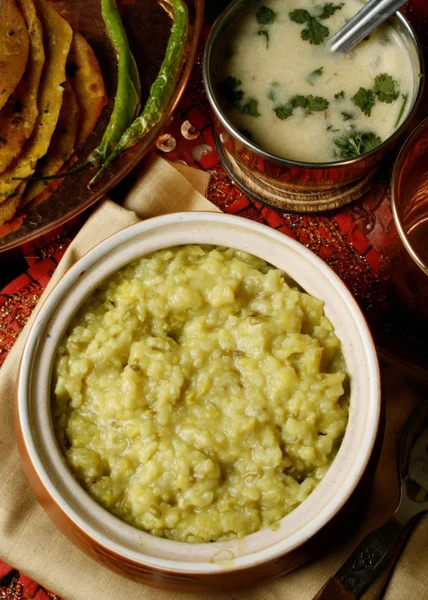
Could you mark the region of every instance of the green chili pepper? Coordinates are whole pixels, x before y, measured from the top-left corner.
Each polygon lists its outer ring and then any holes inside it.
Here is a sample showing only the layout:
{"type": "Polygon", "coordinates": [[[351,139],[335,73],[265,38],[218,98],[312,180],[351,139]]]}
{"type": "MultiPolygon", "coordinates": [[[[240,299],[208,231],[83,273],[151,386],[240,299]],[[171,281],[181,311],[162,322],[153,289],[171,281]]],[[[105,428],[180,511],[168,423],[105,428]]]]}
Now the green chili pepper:
{"type": "Polygon", "coordinates": [[[112,162],[120,152],[133,146],[137,143],[159,122],[166,107],[173,94],[184,56],[188,33],[188,14],[187,7],[183,0],[167,0],[174,12],[174,18],[165,56],[156,79],[152,85],[148,100],[142,112],[134,121],[123,134],[118,143],[100,169],[89,183],[93,184],[112,162]]]}
{"type": "Polygon", "coordinates": [[[101,0],[101,6],[102,16],[111,42],[118,55],[118,77],[117,88],[113,112],[100,144],[91,154],[87,160],[93,164],[99,164],[109,155],[116,146],[124,132],[138,113],[140,105],[141,88],[138,70],[128,42],[127,36],[115,0],[101,0]]]}
{"type": "Polygon", "coordinates": [[[89,167],[102,163],[110,154],[117,145],[122,135],[132,122],[140,108],[141,85],[136,63],[129,46],[127,36],[117,7],[116,0],[101,0],[101,12],[109,38],[117,54],[118,62],[117,88],[114,106],[111,116],[100,145],[91,152],[85,163],[65,172],[49,176],[24,178],[27,180],[49,180],[61,178],[78,173],[89,167]]]}
{"type": "Polygon", "coordinates": [[[149,97],[141,114],[132,122],[138,106],[139,80],[135,62],[129,49],[125,31],[118,12],[115,0],[101,0],[103,17],[111,40],[119,55],[118,66],[118,86],[113,113],[100,145],[92,152],[84,164],[66,172],[44,177],[31,177],[30,180],[47,180],[60,178],[80,172],[87,168],[104,162],[88,185],[92,185],[114,160],[119,153],[137,144],[160,120],[173,94],[184,56],[188,37],[188,11],[184,0],[165,0],[173,9],[173,23],[164,59],[156,79],[152,85],[149,97]]]}

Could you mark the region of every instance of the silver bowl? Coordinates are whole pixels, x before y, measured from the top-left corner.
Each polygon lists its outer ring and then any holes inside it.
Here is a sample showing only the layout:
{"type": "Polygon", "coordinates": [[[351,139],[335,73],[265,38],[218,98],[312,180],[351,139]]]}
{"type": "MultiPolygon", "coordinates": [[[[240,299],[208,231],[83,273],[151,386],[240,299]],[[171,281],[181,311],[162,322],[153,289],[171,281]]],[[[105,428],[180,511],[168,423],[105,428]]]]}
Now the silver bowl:
{"type": "Polygon", "coordinates": [[[326,163],[310,163],[291,160],[279,157],[268,152],[257,146],[242,135],[226,117],[217,99],[212,67],[217,47],[229,27],[233,23],[245,12],[256,4],[259,0],[234,0],[219,17],[212,28],[206,44],[203,61],[203,75],[208,99],[212,109],[215,131],[216,148],[225,169],[241,189],[247,194],[257,200],[277,208],[302,212],[315,212],[333,209],[358,199],[374,185],[378,165],[407,128],[422,98],[424,76],[417,78],[417,74],[424,74],[424,63],[422,50],[415,33],[409,23],[401,13],[397,12],[389,21],[400,35],[410,55],[415,71],[417,84],[410,100],[411,109],[401,125],[391,136],[375,149],[356,158],[326,163]]]}

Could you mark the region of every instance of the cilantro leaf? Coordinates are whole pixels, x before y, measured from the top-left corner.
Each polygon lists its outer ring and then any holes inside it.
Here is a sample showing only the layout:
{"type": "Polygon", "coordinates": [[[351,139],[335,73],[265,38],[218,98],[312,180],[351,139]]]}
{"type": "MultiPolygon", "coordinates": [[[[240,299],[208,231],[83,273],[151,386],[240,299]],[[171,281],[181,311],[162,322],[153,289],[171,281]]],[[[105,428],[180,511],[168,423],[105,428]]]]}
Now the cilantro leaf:
{"type": "Polygon", "coordinates": [[[314,85],[314,81],[319,77],[323,75],[323,66],[321,66],[321,67],[317,69],[310,73],[306,79],[306,80],[309,84],[313,86],[314,85]]]}
{"type": "Polygon", "coordinates": [[[305,109],[306,115],[310,115],[313,112],[317,112],[322,111],[327,109],[329,105],[329,101],[327,99],[317,96],[307,95],[309,96],[297,95],[290,100],[290,104],[292,108],[301,108],[305,109]]]}
{"type": "Polygon", "coordinates": [[[268,50],[269,46],[270,36],[268,31],[264,29],[260,30],[256,33],[260,36],[264,36],[266,39],[266,47],[268,50]]]}
{"type": "Polygon", "coordinates": [[[275,101],[277,98],[277,94],[278,90],[280,87],[280,83],[275,81],[276,82],[272,82],[271,85],[270,89],[268,93],[268,98],[273,101],[275,101]]]}
{"type": "Polygon", "coordinates": [[[340,101],[344,99],[345,97],[345,92],[342,90],[334,95],[334,99],[338,101],[340,101]]]}
{"type": "Polygon", "coordinates": [[[249,98],[245,104],[240,108],[241,113],[256,117],[260,116],[260,113],[258,111],[258,102],[257,100],[253,98],[249,98]]]}
{"type": "Polygon", "coordinates": [[[307,109],[309,105],[309,102],[307,97],[302,95],[296,95],[291,99],[290,103],[292,107],[293,108],[297,108],[299,107],[307,109]]]}
{"type": "Polygon", "coordinates": [[[276,115],[279,119],[284,120],[291,116],[293,112],[293,110],[292,106],[283,104],[285,105],[280,105],[273,109],[276,115]]]}
{"type": "Polygon", "coordinates": [[[263,25],[272,24],[276,19],[276,13],[271,9],[265,6],[261,6],[257,12],[256,17],[259,24],[263,25]]]}
{"type": "Polygon", "coordinates": [[[304,28],[301,33],[301,38],[306,41],[310,41],[310,44],[316,45],[320,45],[329,35],[329,29],[323,25],[315,18],[311,17],[307,25],[307,28],[304,28]]]}
{"type": "Polygon", "coordinates": [[[308,11],[303,9],[294,9],[293,11],[289,12],[289,16],[292,21],[296,23],[303,24],[310,21],[312,17],[308,11]]]}
{"type": "Polygon", "coordinates": [[[329,101],[326,99],[322,97],[309,95],[307,98],[308,99],[308,103],[307,114],[310,114],[312,112],[316,112],[323,111],[327,109],[329,105],[329,101]]]}
{"type": "Polygon", "coordinates": [[[326,19],[332,16],[337,11],[342,9],[344,5],[343,3],[336,5],[332,4],[334,3],[329,2],[324,5],[321,12],[318,16],[319,19],[326,19]]]}
{"type": "Polygon", "coordinates": [[[382,143],[382,142],[381,138],[372,132],[367,132],[369,133],[364,133],[362,137],[362,143],[361,150],[362,148],[362,153],[366,153],[374,149],[382,143]]]}
{"type": "Polygon", "coordinates": [[[242,90],[237,89],[242,85],[242,81],[234,77],[228,76],[218,87],[219,91],[222,96],[227,103],[232,106],[237,104],[243,99],[244,93],[242,90]]]}
{"type": "Polygon", "coordinates": [[[372,150],[382,143],[381,138],[372,132],[354,131],[343,135],[334,139],[334,143],[339,150],[339,156],[344,159],[355,158],[372,150]]]}
{"type": "Polygon", "coordinates": [[[376,100],[376,96],[374,90],[368,90],[364,88],[360,87],[357,93],[352,97],[352,101],[356,106],[360,108],[365,115],[370,116],[371,112],[376,100]]]}
{"type": "Polygon", "coordinates": [[[381,102],[391,103],[397,99],[399,95],[399,91],[396,87],[397,83],[388,73],[384,73],[379,75],[375,78],[375,84],[374,91],[381,102]]]}
{"type": "Polygon", "coordinates": [[[395,128],[398,126],[402,118],[407,104],[408,98],[408,94],[402,94],[403,101],[400,110],[397,120],[395,124],[395,128]]]}
{"type": "Polygon", "coordinates": [[[353,120],[355,119],[355,115],[352,113],[345,111],[341,112],[341,114],[345,121],[353,120]]]}
{"type": "Polygon", "coordinates": [[[329,34],[329,29],[323,25],[305,9],[295,9],[289,13],[289,16],[292,21],[301,24],[307,23],[307,26],[301,32],[301,38],[304,40],[309,42],[314,45],[320,45],[329,34]]]}

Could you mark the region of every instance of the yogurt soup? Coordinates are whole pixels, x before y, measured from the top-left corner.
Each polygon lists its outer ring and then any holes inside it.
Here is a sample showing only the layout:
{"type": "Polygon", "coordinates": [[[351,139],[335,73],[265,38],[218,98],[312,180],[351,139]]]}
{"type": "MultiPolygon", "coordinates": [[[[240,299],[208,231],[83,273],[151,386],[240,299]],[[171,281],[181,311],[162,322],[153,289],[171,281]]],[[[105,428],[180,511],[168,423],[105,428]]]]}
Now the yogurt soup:
{"type": "Polygon", "coordinates": [[[267,0],[258,3],[231,26],[217,50],[214,63],[214,75],[219,100],[228,119],[245,137],[272,154],[289,159],[314,163],[335,161],[352,158],[370,151],[392,135],[405,118],[411,108],[416,76],[408,51],[398,32],[389,24],[379,28],[350,52],[344,54],[330,52],[326,41],[338,30],[362,7],[360,0],[324,3],[319,0],[267,0]]]}

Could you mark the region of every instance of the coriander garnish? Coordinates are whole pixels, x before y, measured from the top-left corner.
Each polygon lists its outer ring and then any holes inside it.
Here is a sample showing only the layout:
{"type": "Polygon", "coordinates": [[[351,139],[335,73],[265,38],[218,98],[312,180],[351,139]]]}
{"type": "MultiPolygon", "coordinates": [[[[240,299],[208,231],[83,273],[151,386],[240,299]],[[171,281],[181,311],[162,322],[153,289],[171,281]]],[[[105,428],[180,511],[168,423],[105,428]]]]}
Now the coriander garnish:
{"type": "Polygon", "coordinates": [[[276,13],[271,9],[265,6],[261,6],[263,7],[260,7],[256,14],[256,17],[259,24],[264,25],[272,24],[275,21],[276,17],[276,13]]]}
{"type": "MultiPolygon", "coordinates": [[[[257,12],[256,15],[257,22],[261,25],[268,26],[274,23],[276,19],[276,14],[273,10],[265,6],[261,6],[257,12]]],[[[264,36],[266,40],[266,48],[269,49],[270,35],[270,31],[265,27],[260,29],[257,33],[260,36],[264,36]]]]}
{"type": "Polygon", "coordinates": [[[384,73],[379,75],[375,79],[375,84],[374,91],[381,102],[391,103],[396,100],[399,96],[399,92],[396,86],[397,84],[395,80],[388,73],[384,73]]]}
{"type": "Polygon", "coordinates": [[[323,75],[323,66],[321,66],[321,67],[317,69],[310,73],[306,79],[306,80],[310,85],[314,86],[314,82],[318,79],[317,78],[323,75]]]}
{"type": "Polygon", "coordinates": [[[319,19],[326,19],[330,17],[337,11],[342,9],[344,5],[343,3],[335,5],[333,3],[329,2],[323,6],[321,12],[318,16],[319,19]]]}
{"type": "Polygon", "coordinates": [[[327,109],[329,105],[329,101],[327,99],[317,96],[315,97],[311,95],[307,97],[309,102],[306,114],[310,114],[312,112],[316,112],[323,111],[327,109]]]}
{"type": "Polygon", "coordinates": [[[400,110],[397,120],[395,124],[395,129],[398,126],[402,118],[407,104],[408,98],[408,94],[402,94],[403,101],[400,110]]]}
{"type": "Polygon", "coordinates": [[[244,93],[242,90],[238,89],[242,84],[242,81],[234,77],[228,76],[222,83],[218,85],[219,92],[228,104],[233,106],[239,103],[243,99],[244,93]]]}
{"type": "Polygon", "coordinates": [[[317,96],[307,95],[309,96],[297,95],[292,98],[290,102],[292,107],[295,108],[301,107],[301,108],[305,109],[305,114],[309,115],[313,112],[323,111],[327,109],[329,105],[329,101],[327,99],[317,96]]]}
{"type": "Polygon", "coordinates": [[[334,99],[337,101],[340,101],[344,99],[345,97],[345,92],[342,90],[334,95],[334,99]]]}
{"type": "Polygon", "coordinates": [[[352,98],[352,102],[361,109],[363,113],[370,117],[371,112],[376,100],[376,96],[374,90],[369,90],[361,87],[358,91],[352,98]]]}
{"type": "Polygon", "coordinates": [[[264,29],[262,29],[257,32],[257,34],[260,36],[264,36],[266,40],[266,47],[268,50],[269,46],[270,36],[268,31],[264,29]]]}
{"type": "Polygon", "coordinates": [[[310,95],[306,96],[302,95],[296,95],[290,99],[289,103],[280,105],[274,108],[274,111],[278,118],[284,120],[291,116],[292,116],[294,109],[299,108],[304,109],[305,116],[309,116],[314,112],[318,112],[326,110],[329,105],[329,101],[322,97],[310,95]]]}
{"type": "Polygon", "coordinates": [[[345,111],[341,112],[341,114],[345,121],[353,120],[355,119],[355,115],[352,113],[345,111]]]}
{"type": "Polygon", "coordinates": [[[314,45],[320,45],[329,35],[329,29],[322,24],[319,20],[311,16],[309,12],[303,9],[295,9],[289,13],[290,19],[294,22],[301,24],[306,23],[306,27],[301,32],[301,38],[304,40],[309,42],[314,45]]]}
{"type": "Polygon", "coordinates": [[[382,142],[381,138],[372,132],[353,131],[345,134],[333,140],[335,145],[339,148],[339,157],[346,159],[354,158],[372,150],[381,144],[382,142]]]}
{"type": "Polygon", "coordinates": [[[291,116],[293,112],[293,110],[292,106],[283,104],[273,109],[276,115],[279,119],[284,120],[291,116]]]}
{"type": "Polygon", "coordinates": [[[261,115],[258,111],[258,102],[257,100],[253,98],[249,98],[245,104],[240,108],[240,112],[243,114],[248,114],[246,115],[257,117],[261,115]]]}
{"type": "Polygon", "coordinates": [[[301,95],[297,95],[292,98],[290,102],[292,107],[295,108],[301,107],[302,108],[307,108],[308,106],[308,101],[306,96],[301,95]]]}
{"type": "Polygon", "coordinates": [[[391,103],[397,99],[399,95],[399,91],[397,87],[397,83],[388,73],[382,73],[375,78],[374,89],[367,89],[360,87],[357,93],[352,97],[352,101],[361,109],[364,114],[370,116],[377,97],[380,102],[391,103]]]}
{"type": "Polygon", "coordinates": [[[301,38],[304,40],[309,42],[314,45],[320,45],[329,35],[329,29],[323,25],[320,21],[321,20],[327,19],[343,7],[344,4],[334,5],[330,2],[324,5],[320,10],[318,15],[314,16],[304,9],[295,9],[289,13],[289,16],[292,21],[299,24],[306,24],[306,26],[301,32],[301,38]]]}
{"type": "Polygon", "coordinates": [[[275,101],[277,98],[277,93],[280,87],[280,83],[275,81],[276,82],[272,82],[271,85],[270,89],[268,93],[268,98],[273,101],[275,101]]]}
{"type": "Polygon", "coordinates": [[[249,98],[244,104],[240,104],[244,97],[244,91],[238,88],[242,85],[242,81],[229,75],[218,87],[220,93],[229,106],[235,106],[241,113],[256,117],[260,116],[258,109],[258,101],[253,98],[249,98]]]}

